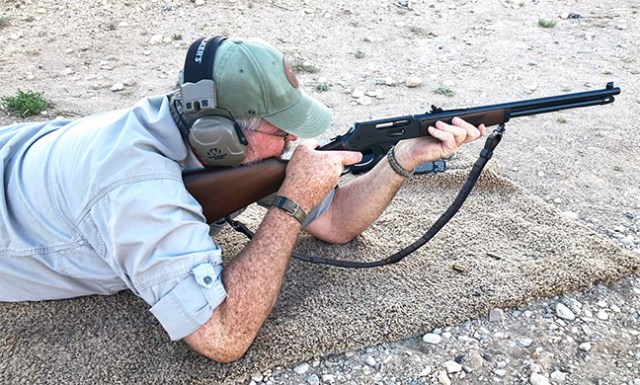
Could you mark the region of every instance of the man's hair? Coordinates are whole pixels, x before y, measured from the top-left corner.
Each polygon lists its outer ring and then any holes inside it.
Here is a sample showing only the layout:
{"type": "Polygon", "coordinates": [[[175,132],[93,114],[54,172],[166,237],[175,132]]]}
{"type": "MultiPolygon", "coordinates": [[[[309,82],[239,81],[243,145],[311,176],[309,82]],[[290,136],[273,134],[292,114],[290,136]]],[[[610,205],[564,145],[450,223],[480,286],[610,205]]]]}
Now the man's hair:
{"type": "Polygon", "coordinates": [[[244,118],[237,121],[243,131],[254,131],[259,127],[266,122],[263,118],[259,116],[255,116],[255,117],[244,118]]]}

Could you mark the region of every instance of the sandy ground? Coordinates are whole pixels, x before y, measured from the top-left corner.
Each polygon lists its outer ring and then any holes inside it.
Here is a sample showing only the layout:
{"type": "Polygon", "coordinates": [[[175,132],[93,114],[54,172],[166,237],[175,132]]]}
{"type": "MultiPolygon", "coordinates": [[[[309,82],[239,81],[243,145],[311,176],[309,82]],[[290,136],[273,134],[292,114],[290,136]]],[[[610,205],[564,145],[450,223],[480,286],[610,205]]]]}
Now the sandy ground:
{"type": "MultiPolygon", "coordinates": [[[[494,158],[503,173],[573,217],[605,235],[618,237],[625,248],[639,249],[638,223],[640,216],[640,167],[637,160],[640,138],[637,118],[640,112],[639,75],[640,3],[631,0],[589,1],[405,1],[243,1],[63,1],[0,0],[0,95],[14,95],[18,89],[40,92],[56,106],[37,119],[78,116],[128,106],[143,96],[163,93],[172,88],[190,42],[201,36],[218,34],[263,38],[283,50],[302,71],[297,75],[304,89],[334,109],[334,123],[326,138],[345,132],[353,121],[424,112],[433,104],[445,108],[490,104],[603,88],[610,81],[623,90],[614,104],[514,120],[507,126],[508,132],[494,158]],[[540,20],[554,20],[554,28],[541,28],[540,20]],[[421,84],[409,88],[410,80],[421,84]]],[[[22,120],[2,113],[0,125],[22,120]]]]}

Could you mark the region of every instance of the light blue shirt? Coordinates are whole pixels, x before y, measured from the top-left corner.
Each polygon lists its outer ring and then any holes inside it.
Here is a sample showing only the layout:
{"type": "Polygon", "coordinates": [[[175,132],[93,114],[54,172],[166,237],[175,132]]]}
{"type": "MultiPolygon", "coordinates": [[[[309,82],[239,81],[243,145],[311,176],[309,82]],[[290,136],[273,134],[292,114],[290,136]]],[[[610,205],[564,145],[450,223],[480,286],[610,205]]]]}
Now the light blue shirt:
{"type": "Polygon", "coordinates": [[[197,167],[189,164],[190,154],[170,114],[167,97],[158,96],[141,100],[133,108],[105,113],[71,121],[66,120],[21,124],[0,128],[0,158],[3,164],[1,181],[5,188],[0,191],[0,301],[59,299],[95,294],[109,294],[129,288],[149,304],[152,312],[174,341],[185,337],[202,325],[226,296],[221,277],[222,266],[221,251],[211,238],[200,205],[186,190],[182,181],[183,169],[197,167]]]}

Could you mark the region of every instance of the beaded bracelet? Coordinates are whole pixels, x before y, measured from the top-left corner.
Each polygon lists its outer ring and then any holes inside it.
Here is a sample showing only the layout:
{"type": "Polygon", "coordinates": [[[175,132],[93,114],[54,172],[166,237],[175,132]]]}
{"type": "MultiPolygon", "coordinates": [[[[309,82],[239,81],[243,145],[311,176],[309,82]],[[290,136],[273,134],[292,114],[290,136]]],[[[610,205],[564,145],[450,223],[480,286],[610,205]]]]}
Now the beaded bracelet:
{"type": "Polygon", "coordinates": [[[390,150],[388,151],[387,156],[390,165],[393,170],[399,175],[405,178],[409,178],[409,179],[413,178],[414,173],[403,168],[397,161],[395,157],[395,153],[394,152],[395,146],[392,146],[390,150]]]}

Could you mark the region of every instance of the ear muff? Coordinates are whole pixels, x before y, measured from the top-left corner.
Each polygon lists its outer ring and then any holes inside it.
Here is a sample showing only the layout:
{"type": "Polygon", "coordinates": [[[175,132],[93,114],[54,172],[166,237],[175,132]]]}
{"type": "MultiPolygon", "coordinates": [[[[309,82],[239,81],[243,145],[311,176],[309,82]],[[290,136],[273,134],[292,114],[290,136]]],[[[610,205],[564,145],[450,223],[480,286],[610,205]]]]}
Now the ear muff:
{"type": "Polygon", "coordinates": [[[233,166],[241,163],[246,153],[247,141],[240,127],[230,114],[217,105],[216,86],[213,77],[213,66],[217,49],[225,39],[222,35],[212,38],[202,38],[193,42],[188,51],[183,72],[183,81],[180,87],[183,108],[185,112],[195,113],[199,116],[188,129],[187,139],[198,157],[209,166],[233,166]]]}
{"type": "Polygon", "coordinates": [[[192,147],[202,161],[211,166],[234,166],[240,164],[245,157],[246,149],[246,140],[237,124],[233,121],[223,116],[217,115],[205,115],[194,122],[190,130],[189,137],[189,141],[192,147]]]}

